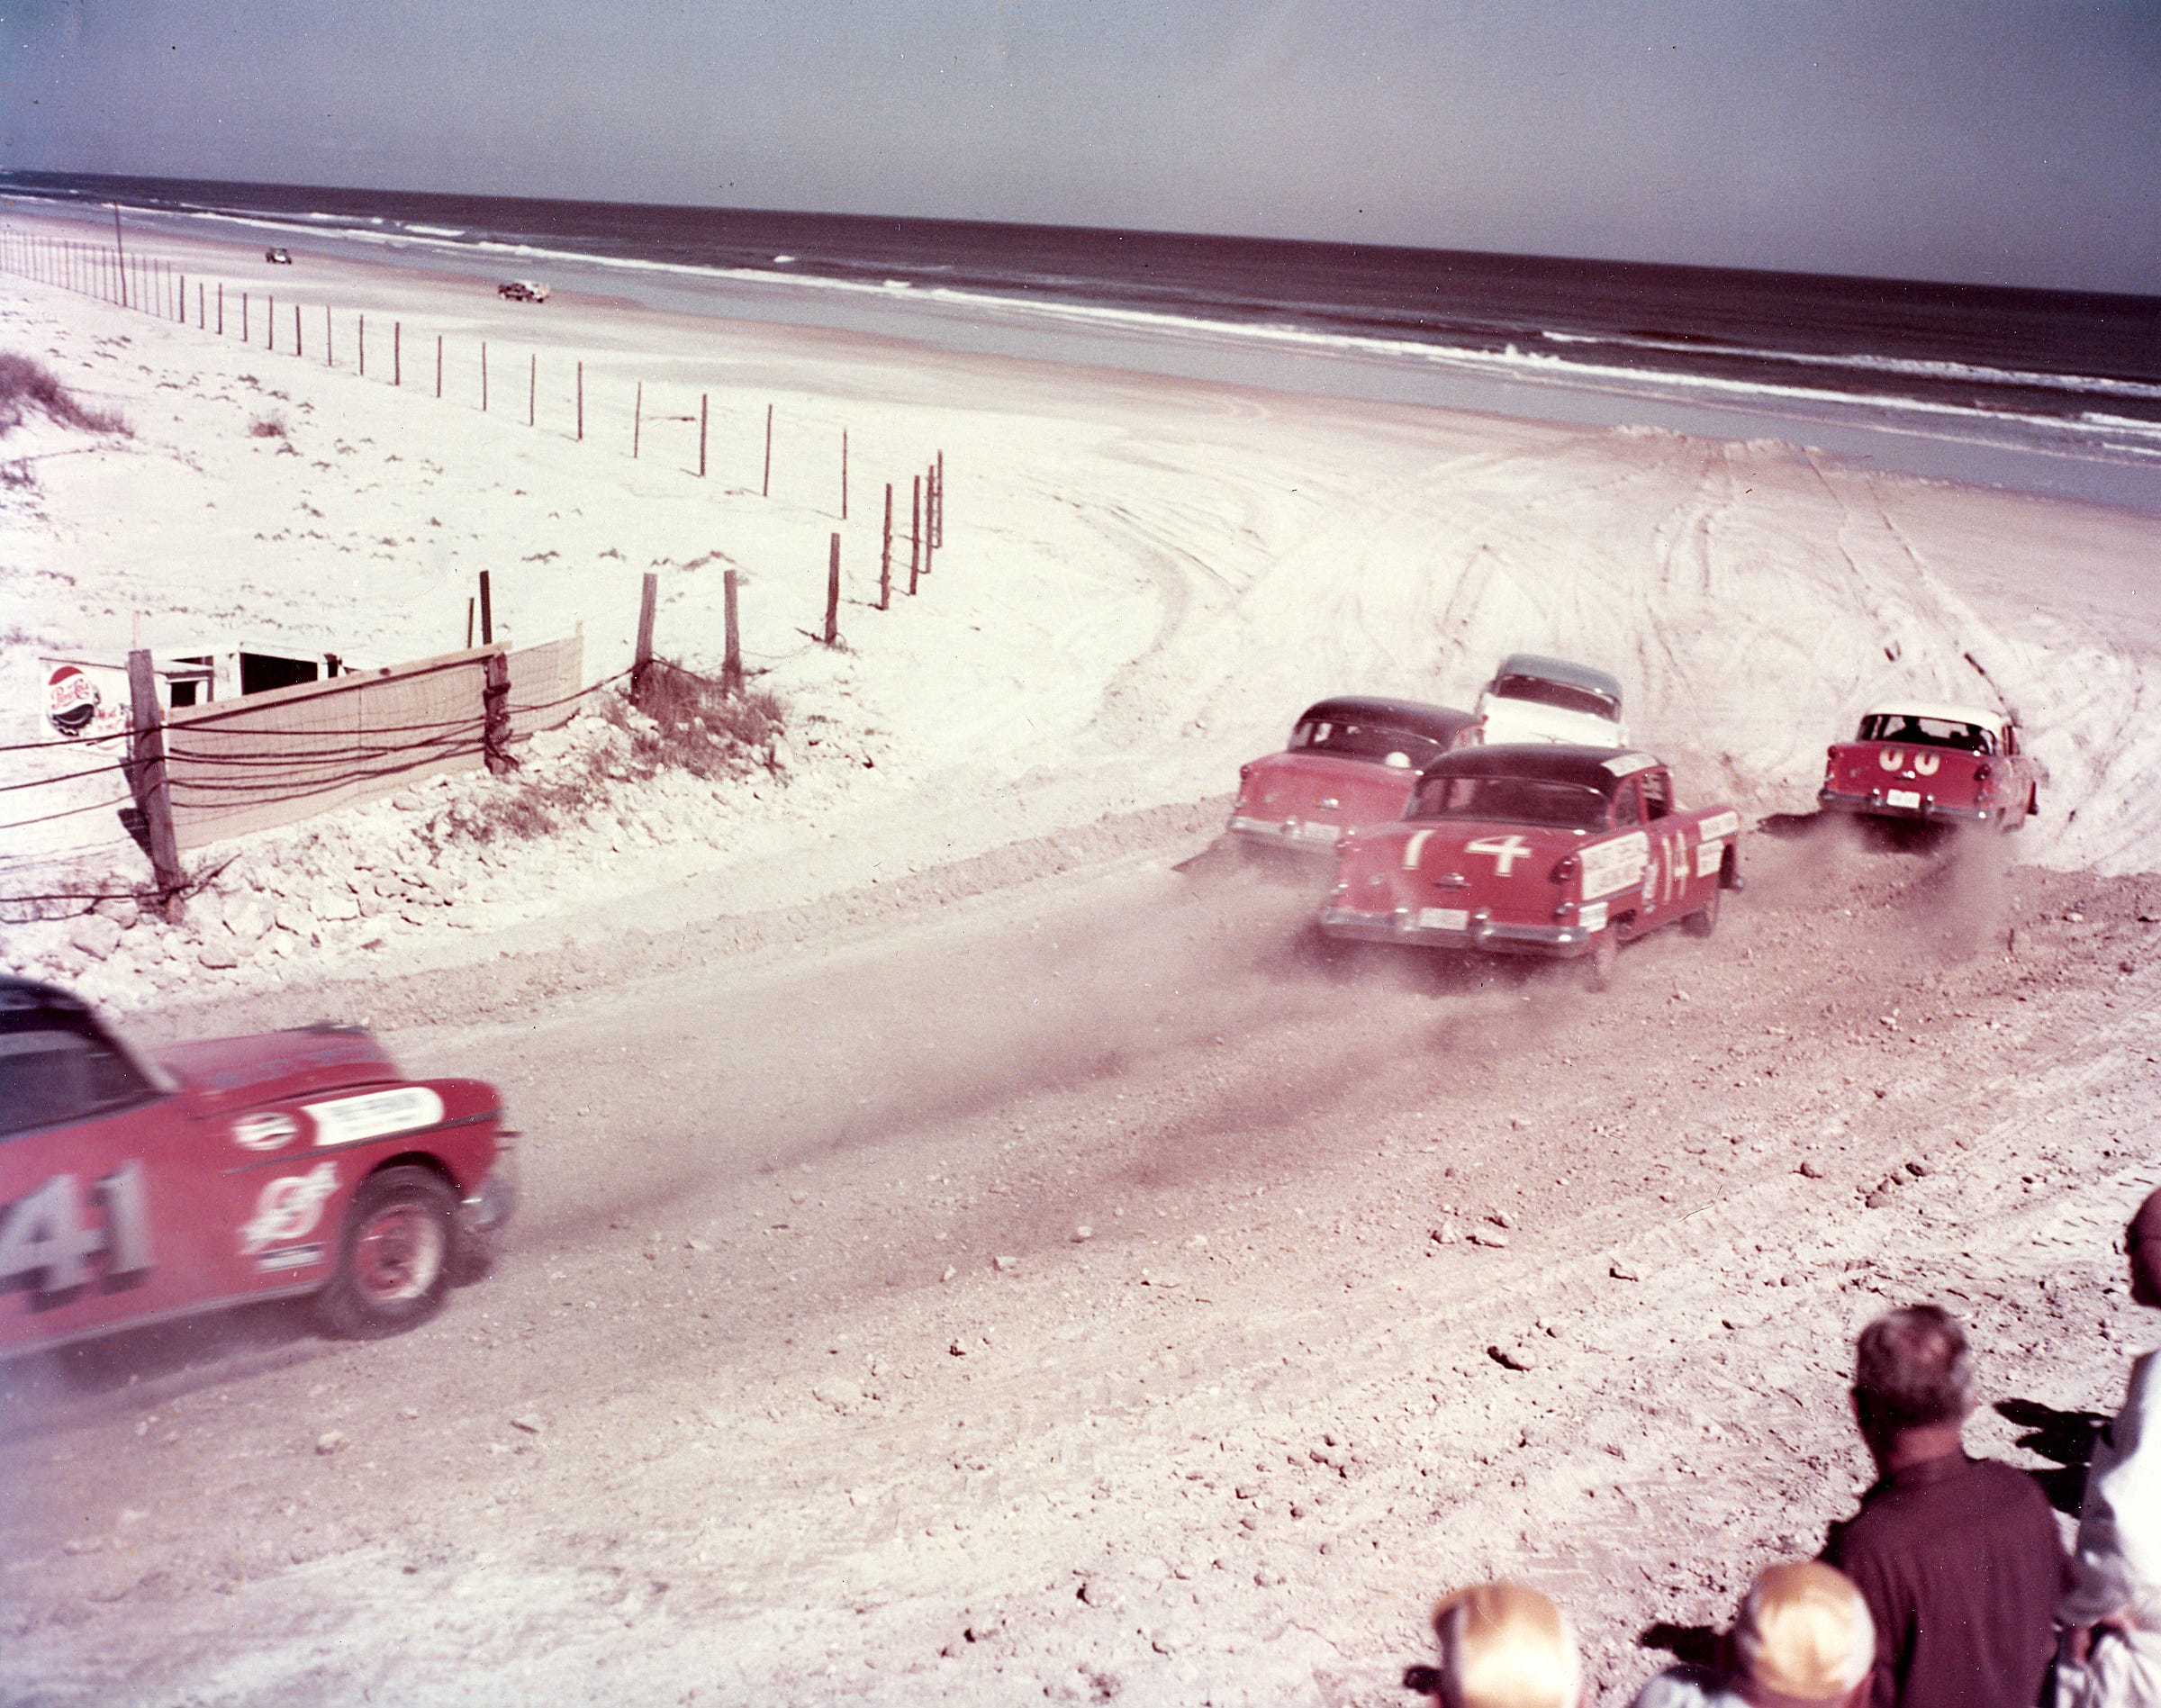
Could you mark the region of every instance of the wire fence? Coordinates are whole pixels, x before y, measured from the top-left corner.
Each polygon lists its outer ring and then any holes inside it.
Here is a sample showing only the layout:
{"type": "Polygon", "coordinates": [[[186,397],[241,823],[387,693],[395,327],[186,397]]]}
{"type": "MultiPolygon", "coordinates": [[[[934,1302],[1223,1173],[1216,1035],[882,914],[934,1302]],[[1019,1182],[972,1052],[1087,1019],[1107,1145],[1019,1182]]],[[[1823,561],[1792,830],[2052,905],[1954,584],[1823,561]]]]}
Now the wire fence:
{"type": "MultiPolygon", "coordinates": [[[[478,767],[502,746],[574,715],[566,709],[654,666],[717,689],[741,685],[729,571],[729,662],[719,682],[656,655],[606,679],[529,702],[517,700],[514,668],[507,731],[493,730],[478,681],[469,683],[481,710],[332,727],[267,729],[242,698],[179,712],[164,727],[163,793],[185,846],[284,823],[377,795],[432,772],[478,767]]],[[[189,273],[167,258],[126,248],[117,230],[111,246],[0,222],[0,270],[292,357],[319,359],[364,378],[384,378],[383,319],[376,320],[373,376],[367,316],[347,310],[341,346],[339,312],[189,273]]],[[[25,851],[23,833],[113,811],[131,841],[141,842],[147,772],[126,731],[0,744],[0,755],[44,755],[95,748],[117,755],[110,763],[0,784],[8,807],[46,808],[0,822],[0,889],[12,875],[82,859],[83,845],[25,851]],[[127,784],[122,793],[50,804],[42,791],[74,791],[108,773],[127,784]]],[[[895,591],[915,595],[945,542],[945,464],[942,451],[903,483],[898,520],[893,483],[886,483],[876,610],[890,609],[895,591]]],[[[387,384],[443,399],[448,378],[459,377],[482,412],[505,414],[492,394],[487,341],[454,375],[445,334],[408,341],[402,317],[390,320],[387,384]]],[[[632,459],[648,456],[646,424],[697,425],[695,465],[685,456],[683,472],[708,477],[710,396],[701,393],[696,413],[647,408],[646,384],[632,387],[627,450],[632,459]]],[[[0,896],[0,910],[28,903],[169,899],[194,883],[150,885],[120,890],[57,888],[0,896]]],[[[585,363],[572,361],[572,386],[555,394],[565,432],[581,442],[588,440],[585,363]]],[[[823,633],[801,632],[826,646],[839,644],[840,535],[833,535],[823,633]]],[[[849,443],[843,427],[827,472],[841,521],[849,512],[849,443]]],[[[776,410],[766,405],[757,493],[773,495],[776,410]]],[[[539,425],[539,357],[529,353],[523,376],[526,426],[539,425]]]]}
{"type": "MultiPolygon", "coordinates": [[[[497,647],[288,690],[252,705],[249,697],[185,709],[136,737],[137,752],[107,764],[17,780],[0,787],[11,798],[79,788],[107,773],[125,781],[123,791],[0,821],[0,835],[111,811],[131,841],[142,841],[152,788],[161,790],[184,847],[303,819],[336,807],[375,799],[420,777],[446,771],[479,769],[495,753],[511,768],[511,746],[568,721],[587,700],[628,682],[633,668],[578,686],[583,642],[575,638],[507,653],[497,647]],[[443,717],[368,721],[370,700],[408,703],[416,682],[428,691],[470,700],[443,717]],[[337,702],[342,727],[325,727],[321,709],[337,702]],[[146,733],[162,737],[162,755],[153,758],[141,743],[146,733]],[[500,680],[490,677],[489,663],[501,660],[500,680]]],[[[197,886],[186,877],[119,889],[51,882],[9,892],[5,880],[80,862],[88,851],[78,846],[0,864],[0,923],[27,904],[86,903],[77,913],[121,899],[161,905],[197,886]]],[[[11,744],[11,752],[35,752],[75,745],[62,741],[11,744]]]]}

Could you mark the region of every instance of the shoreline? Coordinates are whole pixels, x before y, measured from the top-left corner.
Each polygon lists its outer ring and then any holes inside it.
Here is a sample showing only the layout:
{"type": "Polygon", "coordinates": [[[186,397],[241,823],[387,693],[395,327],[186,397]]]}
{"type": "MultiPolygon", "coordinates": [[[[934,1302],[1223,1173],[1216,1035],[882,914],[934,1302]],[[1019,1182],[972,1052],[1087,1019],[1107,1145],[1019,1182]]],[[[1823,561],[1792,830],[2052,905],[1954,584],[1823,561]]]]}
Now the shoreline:
{"type": "MultiPolygon", "coordinates": [[[[980,355],[1274,391],[1592,427],[1640,425],[1740,443],[1768,436],[1894,473],[2161,514],[2161,457],[2142,443],[2110,447],[2103,421],[2028,418],[1885,395],[1868,396],[1625,367],[1602,369],[1544,356],[1491,357],[1473,351],[1288,331],[1285,329],[926,290],[880,291],[864,285],[564,252],[526,255],[511,246],[486,251],[452,241],[264,223],[287,247],[337,265],[446,283],[493,281],[538,267],[554,279],[583,279],[579,296],[646,312],[773,330],[791,327],[891,339],[930,354],[980,355]]],[[[168,245],[247,249],[238,239],[205,238],[193,228],[207,216],[141,212],[132,217],[168,245]]],[[[94,230],[91,221],[43,210],[31,217],[94,230]]]]}

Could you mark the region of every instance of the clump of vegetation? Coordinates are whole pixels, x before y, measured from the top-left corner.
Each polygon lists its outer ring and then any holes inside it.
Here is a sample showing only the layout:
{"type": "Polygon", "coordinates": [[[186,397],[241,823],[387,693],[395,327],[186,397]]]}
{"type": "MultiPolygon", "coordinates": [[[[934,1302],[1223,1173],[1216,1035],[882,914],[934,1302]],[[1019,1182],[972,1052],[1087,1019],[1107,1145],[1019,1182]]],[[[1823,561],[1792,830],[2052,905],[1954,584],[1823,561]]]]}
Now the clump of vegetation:
{"type": "Polygon", "coordinates": [[[0,436],[22,425],[32,409],[40,410],[57,423],[93,432],[131,436],[131,429],[119,413],[86,407],[51,371],[35,359],[17,353],[0,351],[0,436]]]}
{"type": "Polygon", "coordinates": [[[707,782],[751,774],[773,765],[773,745],[785,731],[785,708],[769,690],[727,696],[715,682],[656,659],[633,694],[603,693],[592,709],[604,727],[558,761],[521,770],[445,811],[434,829],[436,844],[459,839],[480,843],[538,838],[603,809],[622,786],[646,782],[667,770],[679,770],[707,782]]]}
{"type": "Polygon", "coordinates": [[[762,756],[783,729],[783,711],[778,698],[766,690],[728,697],[717,682],[657,658],[647,669],[630,702],[610,701],[610,709],[631,733],[633,756],[638,763],[679,768],[705,780],[740,774],[750,769],[749,754],[762,756]],[[628,716],[633,708],[649,721],[646,727],[635,727],[628,716]]]}
{"type": "Polygon", "coordinates": [[[258,438],[288,439],[288,426],[282,414],[273,411],[254,420],[249,428],[249,436],[258,438]]]}

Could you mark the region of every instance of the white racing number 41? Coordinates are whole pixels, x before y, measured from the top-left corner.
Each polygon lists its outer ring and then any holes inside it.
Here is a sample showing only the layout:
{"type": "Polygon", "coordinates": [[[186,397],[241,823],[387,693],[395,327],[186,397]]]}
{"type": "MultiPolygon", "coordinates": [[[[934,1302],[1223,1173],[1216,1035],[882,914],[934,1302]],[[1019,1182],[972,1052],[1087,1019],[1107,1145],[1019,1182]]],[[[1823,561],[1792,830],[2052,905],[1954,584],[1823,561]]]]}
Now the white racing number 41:
{"type": "Polygon", "coordinates": [[[131,1161],[95,1183],[95,1190],[106,1211],[107,1226],[101,1228],[86,1223],[78,1181],[73,1174],[57,1175],[0,1212],[0,1289],[34,1279],[34,1289],[42,1295],[67,1291],[86,1285],[89,1278],[88,1260],[105,1253],[107,1274],[119,1275],[145,1271],[152,1268],[151,1244],[140,1163],[131,1161]]]}

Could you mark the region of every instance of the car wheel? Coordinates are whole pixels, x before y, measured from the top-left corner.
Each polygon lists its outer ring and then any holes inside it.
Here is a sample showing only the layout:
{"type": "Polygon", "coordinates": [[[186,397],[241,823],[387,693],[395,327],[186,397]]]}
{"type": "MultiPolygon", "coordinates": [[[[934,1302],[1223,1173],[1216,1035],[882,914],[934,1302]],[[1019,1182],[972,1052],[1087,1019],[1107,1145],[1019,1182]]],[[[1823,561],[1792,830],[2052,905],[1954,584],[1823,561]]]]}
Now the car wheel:
{"type": "Polygon", "coordinates": [[[1591,949],[1582,961],[1585,984],[1591,991],[1601,992],[1609,988],[1618,949],[1618,935],[1616,926],[1609,925],[1593,938],[1591,949]]]}
{"type": "Polygon", "coordinates": [[[457,1201],[450,1188],[433,1171],[406,1165],[384,1170],[365,1180],[348,1209],[335,1275],[322,1295],[320,1313],[327,1329],[341,1338],[380,1338],[416,1326],[436,1314],[449,1288],[456,1242],[457,1201]]]}
{"type": "Polygon", "coordinates": [[[1723,890],[1722,884],[1714,883],[1703,907],[1684,917],[1683,925],[1688,935],[1700,938],[1708,938],[1714,934],[1722,906],[1723,890]]]}

